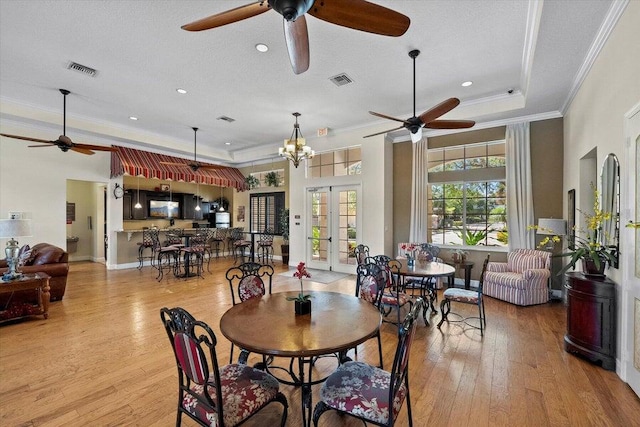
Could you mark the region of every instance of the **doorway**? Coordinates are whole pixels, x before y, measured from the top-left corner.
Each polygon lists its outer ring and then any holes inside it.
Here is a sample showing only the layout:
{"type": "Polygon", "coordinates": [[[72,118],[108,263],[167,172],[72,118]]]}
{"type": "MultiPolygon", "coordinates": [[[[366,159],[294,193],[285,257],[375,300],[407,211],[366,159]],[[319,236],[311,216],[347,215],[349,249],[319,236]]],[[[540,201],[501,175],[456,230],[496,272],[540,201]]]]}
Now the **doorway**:
{"type": "Polygon", "coordinates": [[[356,262],[353,252],[360,232],[361,217],[360,208],[361,193],[359,185],[346,185],[309,188],[307,192],[307,198],[306,202],[308,215],[307,238],[306,252],[307,256],[307,265],[311,268],[354,274],[356,262]]]}

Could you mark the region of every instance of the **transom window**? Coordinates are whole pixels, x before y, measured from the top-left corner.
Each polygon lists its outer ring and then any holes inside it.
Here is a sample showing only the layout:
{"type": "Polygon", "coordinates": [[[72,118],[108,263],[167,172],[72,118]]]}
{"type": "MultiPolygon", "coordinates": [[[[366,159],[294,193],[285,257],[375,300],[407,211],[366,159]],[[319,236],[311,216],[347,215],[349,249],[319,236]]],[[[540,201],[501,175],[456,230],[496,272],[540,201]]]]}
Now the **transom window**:
{"type": "Polygon", "coordinates": [[[355,147],[353,148],[343,149],[325,153],[317,154],[311,159],[307,161],[308,173],[311,178],[316,178],[337,176],[356,175],[361,174],[361,147],[355,147]]]}
{"type": "Polygon", "coordinates": [[[505,145],[503,140],[483,143],[428,150],[428,212],[430,219],[429,230],[432,243],[447,245],[483,246],[508,246],[508,233],[506,225],[506,190],[505,145]]]}
{"type": "Polygon", "coordinates": [[[268,187],[266,186],[279,187],[285,185],[284,169],[278,169],[276,170],[264,171],[249,173],[259,181],[258,187],[268,187]]]}

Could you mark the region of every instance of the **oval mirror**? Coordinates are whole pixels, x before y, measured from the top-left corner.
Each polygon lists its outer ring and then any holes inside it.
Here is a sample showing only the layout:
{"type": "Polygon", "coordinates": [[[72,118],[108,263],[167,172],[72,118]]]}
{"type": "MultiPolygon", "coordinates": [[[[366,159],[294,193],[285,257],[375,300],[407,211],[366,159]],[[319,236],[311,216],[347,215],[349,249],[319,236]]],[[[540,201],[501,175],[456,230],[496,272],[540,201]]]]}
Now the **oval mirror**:
{"type": "MultiPolygon", "coordinates": [[[[619,163],[615,154],[611,153],[605,159],[602,167],[601,178],[602,189],[601,192],[601,208],[603,212],[611,212],[610,218],[602,221],[602,231],[600,234],[601,244],[615,249],[615,253],[618,254],[619,220],[620,198],[620,176],[619,163]]],[[[613,267],[618,268],[617,262],[613,267]]]]}

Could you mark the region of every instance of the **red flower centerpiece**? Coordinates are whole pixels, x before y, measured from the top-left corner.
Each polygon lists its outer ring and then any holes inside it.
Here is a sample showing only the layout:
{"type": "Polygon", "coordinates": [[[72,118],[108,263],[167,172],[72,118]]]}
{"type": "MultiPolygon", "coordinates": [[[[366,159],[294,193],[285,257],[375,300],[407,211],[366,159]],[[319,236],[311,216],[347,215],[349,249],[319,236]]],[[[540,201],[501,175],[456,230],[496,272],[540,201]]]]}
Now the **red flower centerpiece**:
{"type": "Polygon", "coordinates": [[[303,278],[310,278],[311,274],[307,270],[304,262],[300,262],[297,267],[295,272],[293,273],[293,277],[299,278],[300,282],[300,293],[295,297],[287,297],[287,300],[295,302],[295,310],[296,314],[309,314],[311,310],[311,300],[310,302],[311,295],[305,295],[303,288],[303,278]]]}

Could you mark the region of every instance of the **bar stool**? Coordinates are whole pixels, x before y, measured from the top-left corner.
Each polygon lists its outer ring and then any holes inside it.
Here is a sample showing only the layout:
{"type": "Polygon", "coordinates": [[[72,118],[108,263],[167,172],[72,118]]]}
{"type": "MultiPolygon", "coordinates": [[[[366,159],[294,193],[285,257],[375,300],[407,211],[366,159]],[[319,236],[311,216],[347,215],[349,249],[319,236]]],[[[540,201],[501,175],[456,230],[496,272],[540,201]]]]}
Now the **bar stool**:
{"type": "Polygon", "coordinates": [[[274,230],[270,228],[266,228],[263,233],[259,234],[258,250],[260,259],[263,264],[269,264],[269,259],[271,259],[271,263],[273,263],[273,242],[274,230]]]}
{"type": "Polygon", "coordinates": [[[213,229],[213,236],[211,240],[211,246],[212,250],[216,252],[216,258],[219,258],[220,252],[220,247],[222,243],[223,249],[223,256],[224,254],[224,243],[226,235],[226,229],[218,228],[213,229]]]}
{"type": "Polygon", "coordinates": [[[137,242],[138,248],[138,256],[139,264],[137,268],[140,269],[143,267],[145,258],[149,260],[151,265],[154,266],[154,262],[156,254],[157,247],[154,243],[153,235],[158,236],[158,230],[154,228],[148,229],[143,229],[142,242],[137,242]],[[151,251],[151,254],[145,256],[144,251],[148,249],[151,251]]]}
{"type": "Polygon", "coordinates": [[[251,241],[244,240],[243,235],[243,228],[233,228],[232,231],[232,241],[234,257],[234,263],[240,259],[242,264],[244,262],[245,254],[245,250],[251,246],[251,241]]]}

